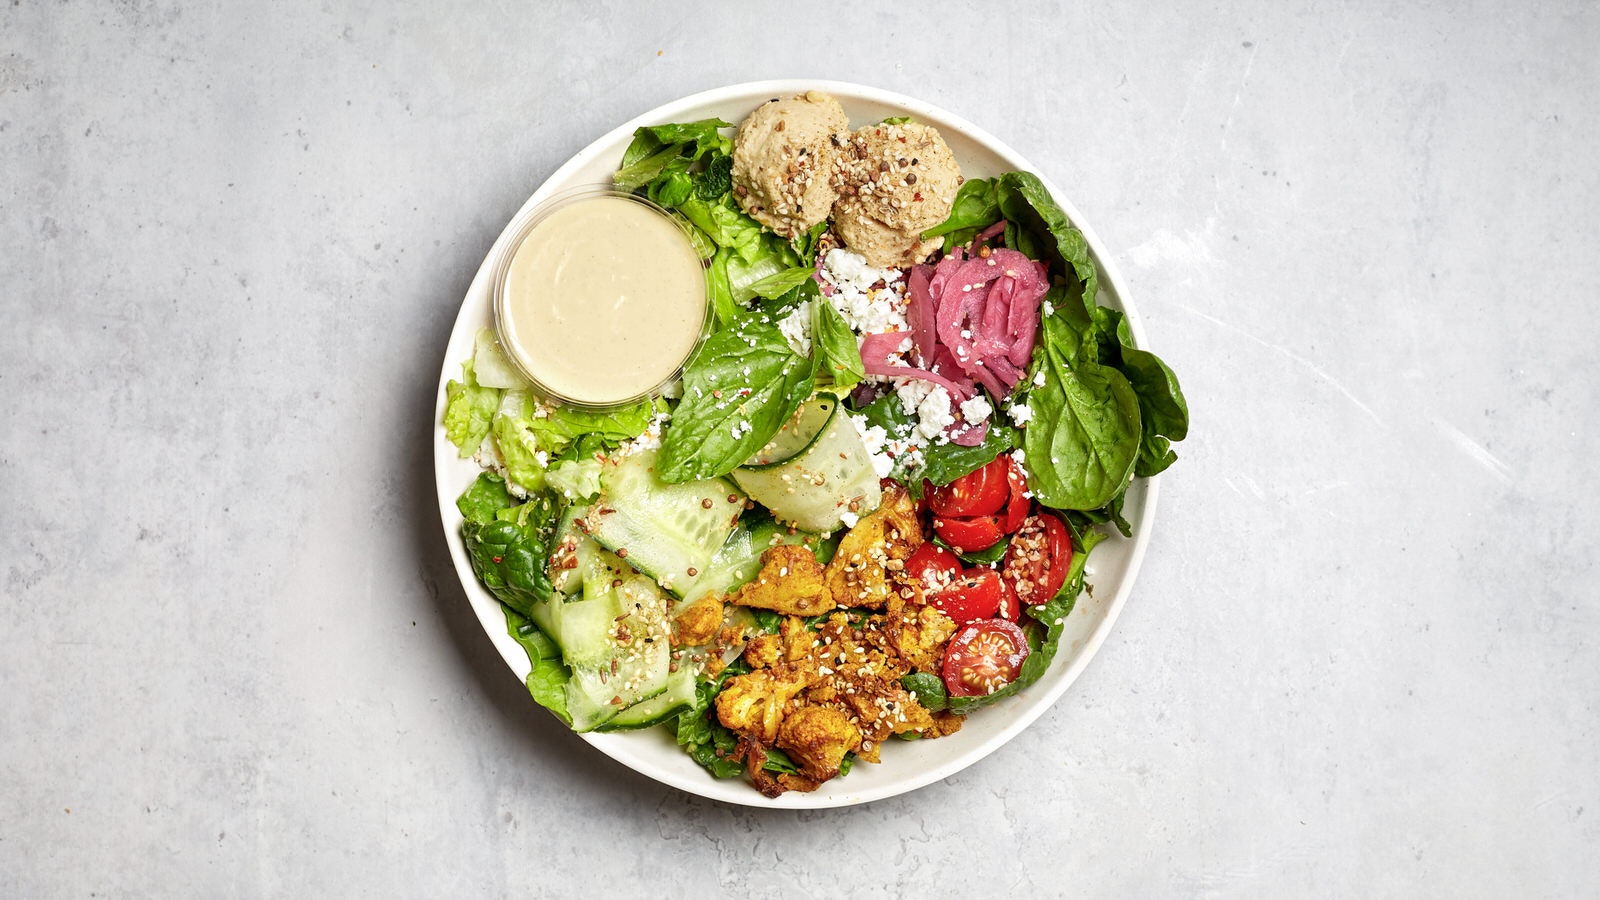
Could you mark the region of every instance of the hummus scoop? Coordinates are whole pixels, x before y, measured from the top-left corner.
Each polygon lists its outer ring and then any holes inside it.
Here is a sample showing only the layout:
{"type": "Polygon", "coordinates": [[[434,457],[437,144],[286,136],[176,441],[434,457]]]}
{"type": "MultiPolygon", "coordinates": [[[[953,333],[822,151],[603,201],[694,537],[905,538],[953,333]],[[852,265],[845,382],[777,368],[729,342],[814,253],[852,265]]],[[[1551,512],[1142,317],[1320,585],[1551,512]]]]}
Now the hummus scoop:
{"type": "Polygon", "coordinates": [[[837,154],[832,180],[838,196],[833,211],[833,228],[846,245],[876,267],[902,267],[922,262],[941,243],[938,239],[922,241],[919,233],[946,220],[963,177],[951,151],[935,128],[918,123],[868,125],[856,130],[837,154]]]}
{"type": "Polygon", "coordinates": [[[842,144],[849,129],[848,117],[834,97],[817,90],[793,97],[768,101],[752,112],[737,130],[732,158],[733,193],[744,211],[779,235],[792,239],[828,217],[837,195],[830,178],[836,148],[842,144]]]}

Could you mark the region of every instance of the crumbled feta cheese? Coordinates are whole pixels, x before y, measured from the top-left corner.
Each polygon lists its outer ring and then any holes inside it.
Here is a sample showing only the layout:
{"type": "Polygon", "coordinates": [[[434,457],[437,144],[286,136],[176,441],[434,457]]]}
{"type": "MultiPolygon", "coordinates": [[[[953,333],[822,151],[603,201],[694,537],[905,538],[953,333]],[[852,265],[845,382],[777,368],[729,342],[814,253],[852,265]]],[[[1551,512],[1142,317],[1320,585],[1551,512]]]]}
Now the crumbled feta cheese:
{"type": "Polygon", "coordinates": [[[861,437],[876,475],[880,478],[888,477],[893,470],[894,460],[886,451],[888,436],[886,430],[880,426],[869,424],[865,416],[853,415],[849,417],[861,437]]]}
{"type": "Polygon", "coordinates": [[[670,419],[670,414],[658,412],[651,419],[644,432],[630,441],[623,442],[616,450],[607,455],[613,461],[618,461],[637,452],[656,449],[660,448],[663,425],[670,419]]]}
{"type": "Polygon", "coordinates": [[[951,396],[943,387],[935,385],[918,406],[917,413],[921,421],[918,426],[918,431],[930,440],[941,434],[956,419],[951,412],[951,396]]]}
{"type": "Polygon", "coordinates": [[[1014,424],[1020,427],[1025,425],[1031,420],[1032,414],[1031,407],[1025,404],[1020,403],[1011,405],[1008,411],[1008,414],[1014,424]]]}
{"type": "Polygon", "coordinates": [[[860,518],[857,514],[847,511],[842,511],[840,514],[841,521],[847,529],[855,527],[860,518]]]}
{"type": "Polygon", "coordinates": [[[860,255],[842,248],[836,248],[826,253],[820,275],[835,290],[827,299],[840,313],[853,330],[862,335],[908,329],[904,298],[894,287],[903,283],[901,270],[894,268],[876,268],[868,265],[860,255]],[[874,285],[881,281],[885,286],[874,290],[874,285]]]}
{"type": "Polygon", "coordinates": [[[1032,380],[1032,383],[1036,386],[1042,386],[1045,384],[1046,378],[1044,370],[1041,368],[1035,375],[1032,380]]]}
{"type": "Polygon", "coordinates": [[[986,397],[980,393],[972,398],[959,404],[962,418],[970,425],[976,426],[989,418],[993,409],[986,397]]]}
{"type": "Polygon", "coordinates": [[[1054,305],[1049,301],[1045,299],[1042,303],[1042,310],[1043,316],[1047,317],[1053,315],[1054,311],[1054,305]]]}
{"type": "Polygon", "coordinates": [[[801,303],[790,314],[778,323],[778,329],[794,352],[803,357],[809,357],[811,350],[811,307],[809,303],[801,303]]]}
{"type": "Polygon", "coordinates": [[[909,436],[914,444],[925,444],[940,435],[954,420],[954,415],[951,411],[951,397],[944,388],[926,380],[914,378],[901,379],[895,389],[903,414],[918,417],[919,421],[909,436]]]}

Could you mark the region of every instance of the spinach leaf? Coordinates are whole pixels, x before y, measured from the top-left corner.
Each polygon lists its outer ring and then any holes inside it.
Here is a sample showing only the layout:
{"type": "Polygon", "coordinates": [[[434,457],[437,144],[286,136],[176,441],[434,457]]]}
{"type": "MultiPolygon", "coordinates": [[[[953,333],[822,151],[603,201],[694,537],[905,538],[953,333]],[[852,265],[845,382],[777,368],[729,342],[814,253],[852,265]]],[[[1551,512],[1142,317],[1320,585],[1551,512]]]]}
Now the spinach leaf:
{"type": "Polygon", "coordinates": [[[1010,451],[1016,446],[1018,431],[1011,425],[992,419],[985,440],[978,445],[970,447],[949,443],[939,443],[923,448],[924,464],[920,471],[921,477],[937,485],[944,485],[983,466],[995,459],[999,454],[1010,451]]]}
{"type": "Polygon", "coordinates": [[[811,335],[814,355],[823,372],[830,376],[836,388],[842,391],[848,391],[864,379],[865,373],[857,337],[833,304],[820,296],[812,302],[812,316],[811,335]]]}
{"type": "Polygon", "coordinates": [[[1044,259],[1057,273],[1075,275],[1065,297],[1053,303],[1057,311],[1065,315],[1069,324],[1081,331],[1089,326],[1098,291],[1098,274],[1090,255],[1087,241],[1079,230],[1071,225],[1066,216],[1036,176],[1027,172],[1008,172],[996,181],[996,198],[1001,214],[1008,222],[1006,234],[1008,244],[1033,259],[1044,259]]]}
{"type": "Polygon", "coordinates": [[[996,564],[1003,558],[1009,545],[1009,538],[1003,538],[987,548],[972,552],[962,552],[951,546],[941,538],[935,537],[934,543],[948,550],[969,566],[996,564]]]}
{"type": "Polygon", "coordinates": [[[564,663],[559,649],[553,640],[529,620],[514,610],[507,608],[505,612],[509,634],[522,646],[529,656],[531,670],[524,683],[534,700],[555,714],[567,725],[572,724],[566,702],[566,687],[572,672],[564,663]]]}
{"type": "Polygon", "coordinates": [[[553,590],[544,567],[557,514],[555,499],[546,493],[518,506],[499,509],[491,521],[466,520],[462,527],[462,534],[473,570],[485,587],[501,602],[525,616],[531,616],[534,605],[549,599],[553,590]]]}
{"type": "Polygon", "coordinates": [[[958,190],[950,214],[944,222],[921,233],[922,239],[945,236],[944,248],[946,252],[956,246],[969,243],[980,231],[998,221],[1001,217],[997,193],[998,180],[994,179],[967,179],[958,190]]]}
{"type": "Polygon", "coordinates": [[[447,438],[458,447],[460,457],[465,458],[473,456],[489,432],[493,416],[501,401],[501,392],[497,389],[478,386],[474,375],[473,364],[470,360],[463,364],[463,381],[452,380],[446,384],[447,403],[442,419],[447,438]]]}
{"type": "Polygon", "coordinates": [[[747,672],[749,668],[740,660],[734,660],[715,680],[698,682],[695,701],[691,707],[679,714],[674,725],[669,724],[679,745],[699,764],[718,778],[736,777],[745,770],[741,761],[729,758],[736,750],[737,738],[717,720],[711,708],[715,697],[729,677],[747,672]]]}
{"type": "MultiPolygon", "coordinates": [[[[891,476],[905,485],[914,497],[920,497],[924,480],[940,485],[946,484],[987,464],[1000,454],[1016,447],[1019,437],[1019,430],[997,418],[991,418],[988,434],[978,446],[969,447],[946,442],[930,444],[920,449],[921,465],[910,466],[898,458],[891,476]]],[[[876,399],[861,411],[870,425],[882,427],[890,435],[902,440],[910,437],[917,424],[916,415],[907,413],[902,408],[897,395],[890,393],[876,399]]]]}
{"type": "Polygon", "coordinates": [[[687,364],[683,378],[683,396],[673,415],[672,425],[665,432],[657,462],[658,473],[666,482],[679,482],[728,474],[766,443],[810,394],[815,384],[816,361],[795,355],[778,329],[769,323],[746,320],[707,339],[687,364]]]}
{"type": "Polygon", "coordinates": [[[901,682],[902,687],[913,694],[921,705],[931,712],[939,712],[948,706],[948,693],[942,679],[934,674],[922,672],[914,672],[902,677],[901,682]]]}
{"type": "Polygon", "coordinates": [[[1126,376],[1138,397],[1141,414],[1141,442],[1135,474],[1142,477],[1158,474],[1173,463],[1177,457],[1169,443],[1182,440],[1187,436],[1188,422],[1187,404],[1175,375],[1159,357],[1134,345],[1126,319],[1120,311],[1097,306],[1094,317],[1101,360],[1113,365],[1126,376]]]}
{"type": "Polygon", "coordinates": [[[1045,316],[1041,324],[1040,340],[1030,371],[1044,374],[1043,384],[1032,387],[1026,399],[1033,415],[1022,436],[1032,491],[1043,505],[1062,510],[1091,510],[1104,506],[1128,485],[1139,450],[1141,429],[1138,399],[1123,373],[1097,363],[1092,333],[1080,337],[1060,316],[1045,316]]]}
{"type": "Polygon", "coordinates": [[[487,523],[495,520],[499,511],[516,506],[517,500],[505,489],[505,480],[500,476],[487,472],[482,472],[474,482],[457,500],[458,509],[466,520],[481,523],[487,523]]]}

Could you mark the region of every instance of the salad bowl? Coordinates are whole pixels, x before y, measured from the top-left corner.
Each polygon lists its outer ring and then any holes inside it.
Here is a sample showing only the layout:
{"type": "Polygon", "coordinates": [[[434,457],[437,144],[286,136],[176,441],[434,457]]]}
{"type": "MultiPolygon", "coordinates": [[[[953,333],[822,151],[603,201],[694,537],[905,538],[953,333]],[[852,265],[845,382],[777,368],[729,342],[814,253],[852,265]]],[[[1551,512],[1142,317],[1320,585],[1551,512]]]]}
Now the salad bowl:
{"type": "MultiPolygon", "coordinates": [[[[857,764],[846,777],[834,778],[812,793],[789,792],[770,800],[741,779],[715,779],[683,752],[664,729],[580,735],[597,750],[647,777],[690,793],[730,803],[777,808],[823,808],[859,804],[898,795],[950,777],[986,757],[1037,720],[1074,682],[1106,639],[1130,594],[1153,527],[1158,477],[1136,479],[1127,492],[1123,513],[1134,529],[1131,539],[1114,533],[1096,548],[1087,576],[1088,588],[1066,620],[1058,654],[1041,680],[1015,696],[969,714],[960,731],[937,740],[895,742],[884,749],[881,764],[857,764]]],[[[667,103],[619,126],[591,143],[559,168],[535,191],[491,248],[468,289],[444,353],[435,413],[436,424],[446,405],[446,383],[459,375],[461,361],[472,356],[475,334],[494,323],[492,275],[513,247],[516,222],[547,198],[576,188],[607,186],[637,127],[718,117],[736,124],[765,100],[819,89],[838,99],[855,123],[906,115],[939,129],[967,177],[990,177],[1017,170],[1034,172],[1086,239],[1100,274],[1099,304],[1122,310],[1136,345],[1147,343],[1122,279],[1096,235],[1063,192],[1044,173],[992,135],[947,111],[911,97],[869,87],[831,81],[757,81],[715,89],[667,103]]],[[[508,632],[503,607],[476,578],[461,534],[462,518],[455,501],[482,470],[472,459],[461,459],[455,446],[435,427],[435,477],[445,538],[465,595],[490,640],[516,678],[525,679],[531,669],[527,653],[508,632]]],[[[527,715],[549,716],[529,698],[527,715]]],[[[552,715],[550,727],[564,727],[552,715]]]]}

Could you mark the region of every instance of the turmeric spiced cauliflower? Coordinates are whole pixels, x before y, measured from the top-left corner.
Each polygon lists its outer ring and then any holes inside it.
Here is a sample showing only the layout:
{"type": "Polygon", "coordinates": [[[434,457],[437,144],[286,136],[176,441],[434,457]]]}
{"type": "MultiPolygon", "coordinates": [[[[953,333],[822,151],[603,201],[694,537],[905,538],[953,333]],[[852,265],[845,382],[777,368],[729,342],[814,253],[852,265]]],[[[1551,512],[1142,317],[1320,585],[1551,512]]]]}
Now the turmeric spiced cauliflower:
{"type": "Polygon", "coordinates": [[[830,583],[841,584],[852,608],[818,614],[834,608],[812,552],[802,547],[776,546],[763,554],[761,576],[729,597],[730,603],[788,612],[776,633],[758,635],[747,644],[742,658],[752,671],[727,679],[714,704],[718,721],[740,738],[740,755],[758,788],[771,797],[790,790],[811,791],[838,774],[846,755],[877,763],[882,742],[893,734],[939,737],[959,729],[960,717],[928,711],[901,682],[911,672],[938,673],[944,645],[956,630],[954,622],[915,591],[903,562],[923,541],[913,502],[898,485],[886,492],[883,507],[862,519],[844,536],[828,569],[830,583]],[[773,774],[765,769],[768,749],[783,750],[799,772],[773,774]],[[815,600],[819,593],[830,598],[825,608],[815,600]]]}

